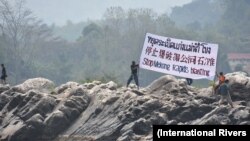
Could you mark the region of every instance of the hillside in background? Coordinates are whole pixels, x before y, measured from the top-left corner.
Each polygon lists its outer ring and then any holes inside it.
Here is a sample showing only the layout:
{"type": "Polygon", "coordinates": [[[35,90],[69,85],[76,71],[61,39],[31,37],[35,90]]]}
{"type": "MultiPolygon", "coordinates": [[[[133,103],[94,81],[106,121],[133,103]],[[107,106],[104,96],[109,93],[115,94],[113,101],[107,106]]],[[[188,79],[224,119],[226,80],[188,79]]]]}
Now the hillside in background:
{"type": "Polygon", "coordinates": [[[77,40],[81,35],[82,34],[82,30],[88,23],[83,22],[79,23],[75,23],[77,24],[70,22],[72,21],[67,21],[66,24],[67,25],[61,26],[52,25],[52,27],[53,33],[57,36],[58,36],[68,41],[73,42],[77,40]]]}
{"type": "Polygon", "coordinates": [[[200,29],[203,27],[208,26],[210,26],[216,24],[221,18],[221,17],[225,11],[225,8],[222,0],[205,0],[207,1],[201,0],[193,0],[193,2],[186,4],[181,7],[176,7],[172,8],[172,13],[171,11],[170,18],[179,26],[200,29]]]}
{"type": "MultiPolygon", "coordinates": [[[[132,60],[138,62],[145,36],[147,32],[169,37],[191,40],[201,41],[219,44],[219,49],[217,71],[231,72],[227,58],[227,53],[250,53],[250,37],[249,28],[250,3],[246,0],[242,0],[236,1],[230,0],[208,1],[196,0],[191,3],[180,7],[173,8],[173,12],[169,16],[166,14],[159,15],[151,9],[133,9],[125,10],[120,7],[109,7],[103,15],[103,19],[78,23],[68,22],[65,26],[59,27],[55,25],[49,26],[33,17],[32,12],[25,9],[25,5],[22,5],[23,11],[27,10],[28,16],[23,13],[18,14],[26,17],[20,19],[10,20],[12,16],[17,18],[18,11],[14,5],[11,9],[14,10],[4,17],[0,16],[3,25],[0,29],[0,60],[5,64],[8,75],[8,82],[13,85],[33,77],[43,77],[51,79],[57,84],[65,83],[72,80],[80,83],[84,83],[93,80],[99,80],[106,82],[112,80],[121,85],[125,85],[130,73],[130,65],[132,60]],[[13,25],[20,25],[14,28],[13,25]],[[187,22],[180,22],[184,20],[187,22]]],[[[140,70],[139,75],[140,85],[146,86],[163,74],[145,70],[140,70]]],[[[193,83],[198,87],[207,87],[209,82],[204,80],[198,80],[193,83]]]]}

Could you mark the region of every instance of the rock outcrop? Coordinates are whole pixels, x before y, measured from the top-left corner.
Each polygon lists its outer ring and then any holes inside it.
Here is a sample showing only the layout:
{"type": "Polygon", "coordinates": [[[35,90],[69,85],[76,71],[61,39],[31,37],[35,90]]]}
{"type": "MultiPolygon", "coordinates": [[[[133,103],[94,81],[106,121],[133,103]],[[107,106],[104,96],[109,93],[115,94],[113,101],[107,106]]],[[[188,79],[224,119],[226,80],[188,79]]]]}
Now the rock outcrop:
{"type": "Polygon", "coordinates": [[[91,83],[79,84],[75,82],[69,82],[56,88],[52,81],[42,78],[37,78],[28,80],[22,84],[13,87],[7,86],[0,86],[0,141],[32,141],[36,140],[47,141],[73,141],[78,140],[95,141],[129,141],[133,140],[144,141],[152,141],[152,125],[157,124],[175,124],[180,125],[199,124],[197,125],[212,124],[250,125],[250,77],[243,73],[237,72],[238,73],[227,74],[226,78],[230,80],[232,99],[235,105],[234,109],[227,105],[218,105],[219,95],[212,95],[212,87],[200,89],[187,85],[185,79],[178,79],[169,75],[163,76],[153,82],[148,87],[140,89],[140,91],[133,87],[128,88],[120,87],[114,82],[109,82],[105,84],[99,81],[95,81],[91,83]]]}

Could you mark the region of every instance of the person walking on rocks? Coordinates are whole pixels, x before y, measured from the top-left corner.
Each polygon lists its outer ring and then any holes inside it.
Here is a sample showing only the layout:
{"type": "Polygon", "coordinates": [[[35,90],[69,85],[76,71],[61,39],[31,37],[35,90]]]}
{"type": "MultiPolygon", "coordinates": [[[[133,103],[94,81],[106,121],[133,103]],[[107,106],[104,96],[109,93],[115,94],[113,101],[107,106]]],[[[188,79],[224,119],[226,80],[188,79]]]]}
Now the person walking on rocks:
{"type": "Polygon", "coordinates": [[[232,108],[234,107],[232,101],[229,91],[229,85],[228,87],[229,80],[225,80],[225,82],[220,85],[219,89],[219,93],[221,96],[221,98],[219,102],[219,105],[221,105],[225,99],[226,99],[229,104],[230,104],[232,108]]]}
{"type": "Polygon", "coordinates": [[[6,79],[7,75],[6,70],[4,64],[1,64],[2,70],[1,78],[1,82],[2,84],[6,84],[6,79]]]}
{"type": "Polygon", "coordinates": [[[130,67],[131,69],[131,74],[127,82],[127,87],[128,87],[130,83],[134,78],[135,83],[136,83],[138,89],[139,89],[138,74],[137,75],[138,72],[139,64],[136,64],[135,61],[132,61],[132,63],[130,67]]]}

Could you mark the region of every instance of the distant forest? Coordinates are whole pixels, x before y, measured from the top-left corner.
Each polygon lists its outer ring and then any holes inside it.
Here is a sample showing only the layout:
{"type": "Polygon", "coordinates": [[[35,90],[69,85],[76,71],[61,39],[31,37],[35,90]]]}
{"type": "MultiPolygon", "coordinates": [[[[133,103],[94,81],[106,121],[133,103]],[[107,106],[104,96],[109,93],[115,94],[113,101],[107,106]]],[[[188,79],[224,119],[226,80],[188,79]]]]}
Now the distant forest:
{"type": "MultiPolygon", "coordinates": [[[[74,81],[82,83],[94,80],[108,81],[112,80],[124,86],[130,74],[130,65],[132,60],[138,62],[145,36],[147,32],[170,37],[191,40],[201,41],[219,44],[219,50],[217,68],[218,71],[231,72],[227,60],[226,53],[243,53],[250,52],[250,0],[193,0],[193,2],[179,7],[174,7],[171,13],[167,13],[159,15],[151,9],[133,9],[125,10],[120,7],[109,7],[104,14],[102,19],[93,21],[84,21],[80,23],[73,23],[69,20],[65,26],[47,25],[34,16],[32,12],[27,9],[23,1],[13,4],[10,3],[6,0],[0,0],[0,63],[5,63],[8,75],[8,82],[13,85],[33,77],[45,77],[59,84],[69,81],[74,81]]],[[[155,79],[164,74],[154,72],[145,70],[139,70],[139,79],[142,86],[147,85],[155,79]]],[[[196,85],[202,85],[202,83],[196,83],[196,85]]]]}

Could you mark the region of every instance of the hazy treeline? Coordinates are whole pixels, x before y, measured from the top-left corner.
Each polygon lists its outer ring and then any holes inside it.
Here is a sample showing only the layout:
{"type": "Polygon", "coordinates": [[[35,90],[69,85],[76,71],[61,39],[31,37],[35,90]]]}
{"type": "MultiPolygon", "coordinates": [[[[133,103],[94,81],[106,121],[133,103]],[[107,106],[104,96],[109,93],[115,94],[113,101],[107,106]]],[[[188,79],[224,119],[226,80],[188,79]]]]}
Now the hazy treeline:
{"type": "MultiPolygon", "coordinates": [[[[186,39],[202,41],[219,44],[219,61],[217,65],[218,71],[230,72],[226,58],[227,52],[249,52],[250,38],[249,27],[250,3],[246,0],[238,0],[240,1],[228,0],[210,1],[203,4],[203,0],[196,0],[189,4],[174,9],[170,16],[167,14],[157,15],[152,9],[133,9],[125,10],[120,7],[112,7],[107,9],[101,20],[84,22],[77,24],[68,21],[66,26],[58,27],[56,25],[48,26],[33,16],[32,12],[27,10],[24,3],[16,3],[16,5],[10,5],[7,0],[0,0],[0,62],[5,63],[9,75],[8,79],[12,84],[17,83],[31,77],[45,77],[54,81],[59,84],[69,81],[76,81],[81,82],[95,79],[104,81],[113,80],[124,85],[130,74],[130,65],[132,60],[138,61],[139,59],[145,35],[148,32],[164,36],[186,39]],[[198,14],[193,7],[204,7],[205,4],[208,8],[198,14]],[[210,14],[212,6],[217,6],[216,13],[210,14]],[[184,20],[183,12],[187,14],[184,20]],[[188,20],[191,22],[184,22],[188,20]]],[[[139,70],[139,79],[142,85],[146,85],[162,74],[150,71],[139,70]]]]}

